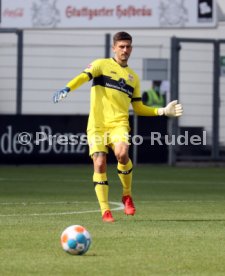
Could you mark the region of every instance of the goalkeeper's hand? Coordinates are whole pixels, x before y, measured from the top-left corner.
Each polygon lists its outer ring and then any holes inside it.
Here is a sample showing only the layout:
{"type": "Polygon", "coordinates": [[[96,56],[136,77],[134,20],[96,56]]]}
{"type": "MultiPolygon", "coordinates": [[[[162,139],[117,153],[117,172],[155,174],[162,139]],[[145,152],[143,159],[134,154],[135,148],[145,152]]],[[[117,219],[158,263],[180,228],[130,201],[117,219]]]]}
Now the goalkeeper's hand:
{"type": "Polygon", "coordinates": [[[183,108],[181,104],[178,104],[178,101],[176,100],[173,101],[167,104],[167,106],[163,108],[159,108],[158,111],[158,115],[164,115],[170,117],[178,117],[182,115],[183,113],[183,108]]]}
{"type": "Polygon", "coordinates": [[[53,96],[53,102],[56,103],[57,103],[67,96],[68,92],[69,94],[70,88],[68,87],[66,87],[62,89],[55,92],[53,96]]]}

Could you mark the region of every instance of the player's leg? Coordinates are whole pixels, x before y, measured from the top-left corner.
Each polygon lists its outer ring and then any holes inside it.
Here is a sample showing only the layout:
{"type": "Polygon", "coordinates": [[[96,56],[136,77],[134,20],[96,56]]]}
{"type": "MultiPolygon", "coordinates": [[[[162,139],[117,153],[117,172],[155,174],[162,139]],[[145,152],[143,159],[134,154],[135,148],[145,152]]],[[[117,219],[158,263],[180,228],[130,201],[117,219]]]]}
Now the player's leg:
{"type": "Polygon", "coordinates": [[[114,220],[110,211],[110,209],[108,199],[109,188],[106,171],[106,153],[108,153],[108,150],[105,145],[101,143],[101,139],[97,138],[96,140],[96,136],[100,134],[92,134],[88,133],[88,137],[89,143],[90,154],[92,158],[94,167],[93,181],[97,198],[99,203],[102,215],[103,221],[109,222],[113,222],[114,220]],[[98,141],[98,143],[95,142],[98,141]]]}
{"type": "Polygon", "coordinates": [[[113,222],[114,220],[111,213],[109,205],[108,198],[109,189],[106,171],[106,153],[104,152],[95,152],[92,157],[93,158],[94,168],[93,181],[95,188],[96,195],[100,206],[103,221],[108,222],[113,222]]]}
{"type": "Polygon", "coordinates": [[[131,195],[132,177],[132,168],[133,170],[132,162],[129,158],[128,154],[129,146],[129,145],[124,142],[118,142],[114,144],[114,153],[116,157],[118,162],[117,167],[118,175],[122,184],[123,190],[123,196],[131,195]]]}
{"type": "Polygon", "coordinates": [[[128,215],[134,215],[135,211],[135,208],[131,197],[132,193],[131,191],[132,189],[132,173],[133,167],[132,162],[129,157],[128,150],[129,152],[128,128],[124,127],[119,127],[110,132],[110,137],[111,141],[113,150],[118,162],[117,168],[118,174],[119,177],[123,188],[123,192],[122,201],[124,203],[125,207],[124,212],[128,215]]]}
{"type": "Polygon", "coordinates": [[[125,214],[130,215],[134,215],[136,210],[132,199],[132,190],[131,192],[132,186],[132,171],[133,167],[132,162],[129,158],[128,152],[129,146],[124,142],[119,142],[114,145],[114,152],[116,157],[118,161],[118,167],[117,165],[118,175],[119,177],[123,188],[123,192],[122,201],[123,202],[125,207],[124,210],[125,214]]]}

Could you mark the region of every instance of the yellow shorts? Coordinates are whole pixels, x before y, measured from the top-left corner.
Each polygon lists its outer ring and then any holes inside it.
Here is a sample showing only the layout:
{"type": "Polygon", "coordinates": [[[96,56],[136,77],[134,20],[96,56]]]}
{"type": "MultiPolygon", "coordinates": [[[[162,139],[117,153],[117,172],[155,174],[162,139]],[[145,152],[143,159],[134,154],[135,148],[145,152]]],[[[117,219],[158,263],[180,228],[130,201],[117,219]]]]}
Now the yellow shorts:
{"type": "Polygon", "coordinates": [[[100,129],[88,130],[87,133],[89,148],[89,155],[91,156],[96,152],[103,152],[108,153],[108,149],[110,148],[114,149],[114,144],[120,142],[124,142],[128,144],[129,144],[129,128],[125,126],[119,126],[117,127],[105,129],[100,129]]]}

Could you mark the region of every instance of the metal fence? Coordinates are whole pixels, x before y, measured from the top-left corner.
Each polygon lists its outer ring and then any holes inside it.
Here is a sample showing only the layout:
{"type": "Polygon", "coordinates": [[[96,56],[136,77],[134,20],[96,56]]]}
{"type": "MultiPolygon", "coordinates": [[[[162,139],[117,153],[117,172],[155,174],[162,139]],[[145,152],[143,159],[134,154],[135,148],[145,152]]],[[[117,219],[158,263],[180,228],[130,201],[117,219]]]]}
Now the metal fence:
{"type": "Polygon", "coordinates": [[[179,98],[183,102],[185,109],[185,114],[181,121],[171,121],[169,130],[171,134],[179,135],[185,129],[191,133],[188,134],[197,134],[205,132],[206,140],[202,147],[197,147],[190,145],[181,146],[177,145],[170,148],[170,164],[174,164],[180,160],[204,160],[213,161],[224,160],[225,133],[224,100],[224,76],[221,75],[220,66],[220,59],[224,52],[223,48],[225,41],[221,40],[207,39],[178,38],[173,37],[171,41],[171,98],[179,98]]]}

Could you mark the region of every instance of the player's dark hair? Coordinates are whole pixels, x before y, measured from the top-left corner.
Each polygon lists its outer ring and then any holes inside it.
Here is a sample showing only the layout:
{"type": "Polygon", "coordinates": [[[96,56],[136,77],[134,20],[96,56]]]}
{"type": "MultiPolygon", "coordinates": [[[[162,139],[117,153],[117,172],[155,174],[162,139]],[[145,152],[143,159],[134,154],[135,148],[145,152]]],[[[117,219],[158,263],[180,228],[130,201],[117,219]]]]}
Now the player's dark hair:
{"type": "Polygon", "coordinates": [[[123,40],[128,40],[132,42],[132,36],[126,32],[117,32],[113,37],[113,43],[115,46],[116,42],[123,40]]]}

